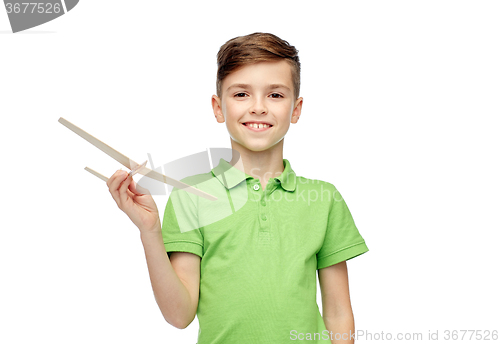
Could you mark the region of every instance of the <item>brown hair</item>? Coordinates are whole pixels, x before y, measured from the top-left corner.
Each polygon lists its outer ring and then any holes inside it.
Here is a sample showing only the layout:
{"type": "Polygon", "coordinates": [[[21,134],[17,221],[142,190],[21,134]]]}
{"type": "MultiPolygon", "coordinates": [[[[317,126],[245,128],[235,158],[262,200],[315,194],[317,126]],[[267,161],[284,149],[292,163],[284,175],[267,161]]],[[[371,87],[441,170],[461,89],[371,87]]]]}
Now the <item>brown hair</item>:
{"type": "Polygon", "coordinates": [[[221,98],[222,92],[222,83],[225,77],[237,69],[246,65],[266,61],[273,61],[285,59],[290,64],[292,73],[292,80],[295,98],[298,98],[300,87],[300,64],[298,54],[298,50],[287,42],[272,34],[268,33],[255,32],[247,35],[233,38],[222,45],[217,55],[217,62],[218,66],[217,75],[216,88],[217,96],[221,98]]]}

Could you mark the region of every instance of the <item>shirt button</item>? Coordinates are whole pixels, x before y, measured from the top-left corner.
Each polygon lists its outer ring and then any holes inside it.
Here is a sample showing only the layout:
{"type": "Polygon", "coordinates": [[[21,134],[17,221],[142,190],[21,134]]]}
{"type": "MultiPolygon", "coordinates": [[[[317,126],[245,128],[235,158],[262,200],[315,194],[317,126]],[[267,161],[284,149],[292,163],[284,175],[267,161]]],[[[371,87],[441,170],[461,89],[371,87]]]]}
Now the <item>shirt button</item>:
{"type": "Polygon", "coordinates": [[[264,221],[268,220],[267,219],[266,215],[262,215],[262,220],[264,221]]]}
{"type": "Polygon", "coordinates": [[[263,199],[261,202],[262,206],[266,206],[266,203],[263,199]]]}
{"type": "Polygon", "coordinates": [[[258,189],[259,191],[259,185],[257,184],[256,183],[253,187],[253,189],[257,191],[258,189]]]}

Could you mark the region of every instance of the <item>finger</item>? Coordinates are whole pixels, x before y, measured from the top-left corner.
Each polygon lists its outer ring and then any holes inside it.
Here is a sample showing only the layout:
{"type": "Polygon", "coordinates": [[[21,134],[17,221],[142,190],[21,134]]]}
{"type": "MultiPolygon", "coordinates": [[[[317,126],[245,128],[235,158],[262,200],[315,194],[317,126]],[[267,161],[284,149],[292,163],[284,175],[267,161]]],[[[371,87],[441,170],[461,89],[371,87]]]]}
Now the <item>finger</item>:
{"type": "Polygon", "coordinates": [[[126,174],[126,172],[122,170],[117,170],[110,179],[110,183],[109,190],[113,198],[117,204],[120,209],[121,209],[122,205],[122,203],[120,199],[119,188],[119,187],[125,178],[126,174]]]}
{"type": "Polygon", "coordinates": [[[113,181],[115,181],[120,170],[117,170],[110,178],[109,177],[107,182],[106,180],[107,187],[108,185],[108,190],[116,203],[119,204],[118,194],[112,190],[112,185],[113,181]]]}
{"type": "Polygon", "coordinates": [[[120,185],[119,190],[119,196],[122,207],[126,205],[127,201],[129,198],[127,191],[131,181],[132,177],[128,175],[128,172],[125,177],[125,178],[120,185]]]}
{"type": "Polygon", "coordinates": [[[129,188],[134,194],[139,196],[147,194],[147,195],[151,195],[150,194],[149,190],[146,189],[139,185],[133,180],[131,182],[130,188],[129,188]]]}
{"type": "Polygon", "coordinates": [[[109,189],[110,187],[112,182],[120,172],[122,170],[118,170],[106,181],[106,185],[107,185],[109,189]]]}
{"type": "Polygon", "coordinates": [[[130,184],[129,187],[126,191],[128,196],[133,200],[134,203],[135,201],[135,197],[139,196],[140,195],[136,195],[130,191],[130,184]]]}

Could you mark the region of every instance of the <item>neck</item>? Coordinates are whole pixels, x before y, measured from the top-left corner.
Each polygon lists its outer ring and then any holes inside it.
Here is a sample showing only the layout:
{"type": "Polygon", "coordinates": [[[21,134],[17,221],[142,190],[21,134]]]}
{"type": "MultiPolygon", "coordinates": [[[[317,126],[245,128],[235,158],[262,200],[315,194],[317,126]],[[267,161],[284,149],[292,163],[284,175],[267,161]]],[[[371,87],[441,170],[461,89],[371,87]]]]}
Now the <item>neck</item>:
{"type": "Polygon", "coordinates": [[[233,151],[233,155],[230,164],[236,168],[257,179],[258,179],[263,186],[271,179],[279,176],[284,172],[283,159],[283,139],[268,150],[260,151],[252,151],[231,139],[231,144],[233,151]]]}

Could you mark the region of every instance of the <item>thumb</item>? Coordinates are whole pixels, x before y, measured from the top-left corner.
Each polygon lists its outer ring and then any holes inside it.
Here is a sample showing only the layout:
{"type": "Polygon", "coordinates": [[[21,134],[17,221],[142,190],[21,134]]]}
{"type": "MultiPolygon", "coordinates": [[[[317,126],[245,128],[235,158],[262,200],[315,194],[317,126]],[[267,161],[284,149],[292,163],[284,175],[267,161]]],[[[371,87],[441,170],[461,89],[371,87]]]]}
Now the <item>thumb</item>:
{"type": "Polygon", "coordinates": [[[139,185],[132,179],[131,183],[130,184],[130,191],[137,195],[146,195],[144,194],[150,195],[150,193],[148,189],[144,188],[139,185]]]}

